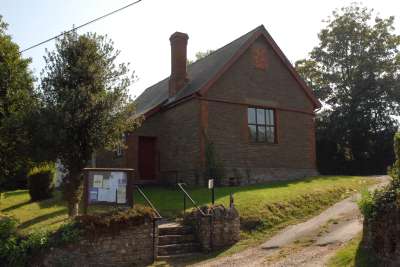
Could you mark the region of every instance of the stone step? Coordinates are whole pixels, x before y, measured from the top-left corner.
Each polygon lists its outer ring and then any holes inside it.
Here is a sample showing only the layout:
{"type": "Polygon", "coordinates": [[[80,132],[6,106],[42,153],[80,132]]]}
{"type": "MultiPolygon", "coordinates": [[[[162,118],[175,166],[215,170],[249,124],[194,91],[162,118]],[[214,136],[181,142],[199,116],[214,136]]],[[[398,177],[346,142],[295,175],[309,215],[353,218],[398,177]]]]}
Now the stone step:
{"type": "Polygon", "coordinates": [[[185,243],[195,241],[195,236],[192,234],[187,234],[183,235],[163,235],[159,236],[158,245],[167,245],[181,243],[185,243]]]}
{"type": "Polygon", "coordinates": [[[203,254],[199,252],[194,252],[190,253],[187,253],[177,254],[162,256],[157,256],[157,260],[160,261],[167,259],[178,258],[190,258],[199,257],[205,254],[203,254]]]}
{"type": "Polygon", "coordinates": [[[189,243],[185,243],[166,245],[159,245],[158,248],[158,256],[168,256],[181,254],[185,254],[193,252],[197,252],[201,250],[198,243],[195,243],[191,242],[189,243]]]}
{"type": "Polygon", "coordinates": [[[162,224],[158,227],[159,231],[159,236],[170,235],[179,235],[192,234],[193,230],[189,227],[183,226],[177,223],[165,223],[167,224],[162,224]]]}

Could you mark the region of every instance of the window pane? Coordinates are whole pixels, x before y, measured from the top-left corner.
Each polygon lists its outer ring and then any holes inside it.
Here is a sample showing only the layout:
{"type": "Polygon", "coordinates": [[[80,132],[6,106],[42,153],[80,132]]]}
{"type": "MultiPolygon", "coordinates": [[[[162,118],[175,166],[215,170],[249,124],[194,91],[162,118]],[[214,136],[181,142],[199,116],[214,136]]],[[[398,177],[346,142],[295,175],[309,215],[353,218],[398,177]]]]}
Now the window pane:
{"type": "Polygon", "coordinates": [[[271,143],[275,143],[275,136],[274,127],[267,127],[267,142],[271,143]]]}
{"type": "Polygon", "coordinates": [[[248,123],[250,124],[254,124],[256,123],[255,108],[248,108],[248,123]]]}
{"type": "Polygon", "coordinates": [[[265,123],[265,110],[263,109],[257,109],[257,124],[261,124],[264,125],[265,123]]]}
{"type": "Polygon", "coordinates": [[[274,125],[274,121],[273,110],[269,109],[266,110],[267,116],[267,125],[274,125]]]}
{"type": "Polygon", "coordinates": [[[254,125],[249,125],[249,128],[250,140],[256,142],[257,140],[256,130],[256,126],[254,125]]]}
{"type": "Polygon", "coordinates": [[[271,124],[270,119],[270,109],[267,109],[266,112],[266,124],[269,125],[271,124]]]}
{"type": "Polygon", "coordinates": [[[261,142],[265,142],[266,141],[266,137],[265,135],[266,133],[265,126],[257,126],[258,133],[257,140],[257,141],[261,142]]]}
{"type": "Polygon", "coordinates": [[[270,112],[270,117],[271,125],[275,125],[274,110],[271,109],[270,112]]]}

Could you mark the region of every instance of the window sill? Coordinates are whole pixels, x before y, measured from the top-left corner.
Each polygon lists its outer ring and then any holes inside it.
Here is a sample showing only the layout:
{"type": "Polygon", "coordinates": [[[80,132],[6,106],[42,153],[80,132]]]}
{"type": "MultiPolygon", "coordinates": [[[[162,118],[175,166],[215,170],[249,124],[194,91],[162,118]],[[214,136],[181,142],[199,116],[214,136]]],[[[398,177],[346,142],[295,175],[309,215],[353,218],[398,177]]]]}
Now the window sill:
{"type": "Polygon", "coordinates": [[[279,143],[275,143],[261,142],[254,142],[250,141],[249,143],[248,141],[248,144],[253,145],[264,145],[271,146],[275,146],[279,145],[279,143]]]}

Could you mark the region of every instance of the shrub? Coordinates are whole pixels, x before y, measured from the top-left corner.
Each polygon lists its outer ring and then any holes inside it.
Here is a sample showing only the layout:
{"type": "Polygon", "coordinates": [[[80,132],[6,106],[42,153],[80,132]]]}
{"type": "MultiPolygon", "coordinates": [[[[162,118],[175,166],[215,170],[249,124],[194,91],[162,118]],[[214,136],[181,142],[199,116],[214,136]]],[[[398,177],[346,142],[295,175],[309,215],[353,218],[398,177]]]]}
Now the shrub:
{"type": "Polygon", "coordinates": [[[0,214],[0,240],[4,240],[8,238],[10,236],[15,233],[18,221],[15,219],[11,217],[3,215],[0,214]]]}
{"type": "Polygon", "coordinates": [[[78,216],[75,219],[78,227],[85,233],[90,234],[94,234],[98,232],[117,232],[127,227],[132,226],[139,225],[144,223],[146,219],[150,219],[154,216],[154,212],[150,208],[143,206],[139,205],[135,205],[135,208],[131,208],[122,210],[113,211],[106,213],[100,213],[90,214],[78,216]]]}
{"type": "Polygon", "coordinates": [[[220,186],[225,176],[223,163],[218,159],[217,154],[215,150],[214,143],[206,139],[205,154],[206,161],[205,164],[205,179],[210,179],[214,179],[215,183],[216,186],[220,186]]]}
{"type": "Polygon", "coordinates": [[[28,174],[28,183],[29,193],[32,201],[36,201],[50,198],[53,196],[54,186],[55,172],[55,168],[54,164],[44,164],[33,168],[28,174]]]}
{"type": "Polygon", "coordinates": [[[358,201],[357,203],[361,212],[365,218],[371,218],[373,214],[375,200],[374,199],[374,195],[365,188],[366,189],[363,189],[361,193],[361,197],[358,201]]]}
{"type": "Polygon", "coordinates": [[[400,133],[396,133],[394,137],[394,151],[396,158],[396,160],[392,167],[388,169],[388,173],[392,178],[390,184],[381,189],[377,190],[373,193],[367,192],[369,191],[362,192],[362,196],[358,204],[360,209],[364,216],[368,220],[374,220],[375,218],[379,218],[379,214],[385,214],[399,208],[400,206],[400,133]]]}

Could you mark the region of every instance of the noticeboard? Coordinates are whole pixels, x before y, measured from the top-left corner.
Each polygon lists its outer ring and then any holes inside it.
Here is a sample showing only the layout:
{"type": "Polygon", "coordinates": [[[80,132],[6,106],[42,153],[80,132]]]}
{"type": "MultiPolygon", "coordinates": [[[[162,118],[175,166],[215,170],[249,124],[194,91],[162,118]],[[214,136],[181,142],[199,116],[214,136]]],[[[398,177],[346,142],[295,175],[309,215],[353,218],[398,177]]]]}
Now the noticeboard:
{"type": "Polygon", "coordinates": [[[95,204],[116,205],[122,205],[131,206],[133,200],[131,196],[132,194],[132,189],[133,169],[99,168],[86,168],[85,170],[85,212],[87,209],[87,205],[95,204]]]}

